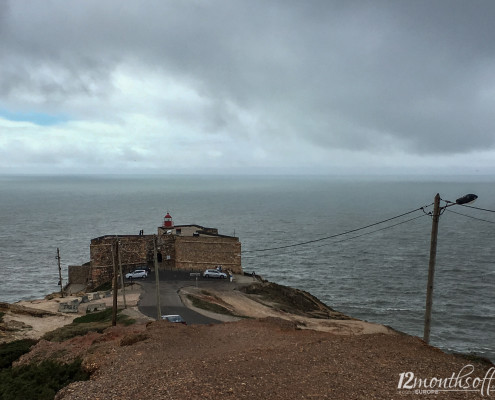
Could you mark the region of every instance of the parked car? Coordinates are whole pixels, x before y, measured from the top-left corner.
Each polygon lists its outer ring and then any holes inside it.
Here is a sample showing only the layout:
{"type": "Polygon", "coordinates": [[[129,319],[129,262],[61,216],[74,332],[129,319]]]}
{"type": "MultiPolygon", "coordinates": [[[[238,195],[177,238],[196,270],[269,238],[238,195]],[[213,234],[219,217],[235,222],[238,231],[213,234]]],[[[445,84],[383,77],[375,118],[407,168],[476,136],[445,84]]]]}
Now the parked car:
{"type": "Polygon", "coordinates": [[[227,278],[227,274],[215,269],[208,269],[204,271],[203,276],[203,277],[208,278],[220,278],[225,279],[227,278]]]}
{"type": "Polygon", "coordinates": [[[187,325],[186,321],[179,315],[163,315],[161,316],[162,320],[166,320],[170,322],[177,323],[181,323],[185,325],[187,325]]]}
{"type": "Polygon", "coordinates": [[[147,273],[146,270],[142,269],[138,270],[136,270],[126,274],[125,277],[127,279],[132,279],[143,278],[143,279],[147,277],[147,273]]]}

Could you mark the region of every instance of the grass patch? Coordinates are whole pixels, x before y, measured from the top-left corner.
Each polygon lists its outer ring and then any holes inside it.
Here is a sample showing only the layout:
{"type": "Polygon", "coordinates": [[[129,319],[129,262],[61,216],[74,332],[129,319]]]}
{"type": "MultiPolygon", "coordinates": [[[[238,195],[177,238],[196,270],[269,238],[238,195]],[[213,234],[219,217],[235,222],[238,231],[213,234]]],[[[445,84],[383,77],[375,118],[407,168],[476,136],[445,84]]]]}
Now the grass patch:
{"type": "Polygon", "coordinates": [[[111,325],[107,323],[90,323],[86,324],[78,324],[74,325],[72,324],[61,327],[47,333],[41,338],[48,341],[57,342],[62,342],[77,336],[83,336],[90,332],[96,332],[101,333],[111,325]]]}
{"type": "Polygon", "coordinates": [[[113,309],[112,308],[108,308],[102,311],[91,313],[89,313],[83,316],[76,318],[73,320],[73,324],[80,324],[96,322],[111,322],[113,313],[113,309]]]}
{"type": "Polygon", "coordinates": [[[93,292],[104,291],[112,290],[112,282],[110,281],[108,282],[106,282],[97,287],[93,290],[92,290],[93,292]]]}
{"type": "MultiPolygon", "coordinates": [[[[307,292],[273,283],[267,283],[265,284],[254,284],[241,288],[244,293],[258,295],[265,301],[271,303],[271,306],[283,311],[299,315],[304,315],[311,314],[316,318],[328,318],[328,313],[336,312],[315,297],[307,292]]],[[[342,314],[343,317],[349,318],[342,314]]]]}
{"type": "MultiPolygon", "coordinates": [[[[53,331],[46,333],[42,338],[46,340],[56,342],[61,342],[77,336],[82,336],[90,332],[96,332],[101,333],[106,329],[110,327],[112,322],[112,309],[110,308],[103,311],[87,314],[77,318],[70,324],[59,328],[53,331]]],[[[117,316],[117,323],[127,326],[132,325],[135,321],[126,315],[121,313],[119,309],[117,316]]]]}
{"type": "Polygon", "coordinates": [[[0,399],[7,400],[27,399],[52,400],[60,389],[75,381],[89,380],[89,374],[83,371],[81,367],[81,359],[69,364],[62,364],[48,360],[37,364],[31,364],[13,368],[9,367],[0,371],[0,399]]]}
{"type": "MultiPolygon", "coordinates": [[[[37,343],[37,340],[28,339],[24,339],[2,344],[0,346],[0,370],[2,370],[11,367],[12,363],[22,356],[24,354],[29,352],[31,347],[37,343]]],[[[0,399],[4,399],[1,397],[0,395],[0,399]]]]}
{"type": "Polygon", "coordinates": [[[187,297],[192,303],[194,307],[200,308],[209,311],[219,314],[227,315],[237,317],[242,317],[232,312],[231,311],[224,307],[218,304],[205,301],[195,296],[191,295],[188,294],[187,297]]]}
{"type": "MultiPolygon", "coordinates": [[[[81,324],[97,322],[112,322],[113,310],[112,308],[108,308],[102,311],[91,313],[85,315],[74,319],[73,324],[81,324]]],[[[117,310],[117,323],[119,323],[127,326],[136,322],[132,319],[126,315],[121,313],[122,310],[117,310]]]]}

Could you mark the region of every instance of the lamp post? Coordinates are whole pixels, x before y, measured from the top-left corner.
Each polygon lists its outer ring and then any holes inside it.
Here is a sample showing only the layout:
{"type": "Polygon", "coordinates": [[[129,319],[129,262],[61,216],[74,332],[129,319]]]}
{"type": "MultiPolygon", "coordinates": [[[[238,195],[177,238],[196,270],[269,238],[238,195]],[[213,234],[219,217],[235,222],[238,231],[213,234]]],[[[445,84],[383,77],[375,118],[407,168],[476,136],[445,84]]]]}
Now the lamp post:
{"type": "Polygon", "coordinates": [[[472,203],[476,200],[478,196],[473,194],[469,194],[457,199],[455,203],[449,202],[444,207],[440,207],[440,195],[437,193],[434,200],[434,208],[432,216],[432,226],[430,248],[430,252],[428,276],[426,302],[424,324],[424,332],[423,339],[428,345],[430,335],[431,317],[433,296],[434,278],[434,274],[436,258],[437,241],[439,217],[446,208],[455,205],[460,205],[472,203]]]}
{"type": "Polygon", "coordinates": [[[159,272],[157,256],[157,238],[155,234],[153,238],[154,254],[154,267],[155,271],[156,287],[156,293],[157,315],[157,320],[161,320],[161,312],[160,295],[159,276],[159,272]]]}

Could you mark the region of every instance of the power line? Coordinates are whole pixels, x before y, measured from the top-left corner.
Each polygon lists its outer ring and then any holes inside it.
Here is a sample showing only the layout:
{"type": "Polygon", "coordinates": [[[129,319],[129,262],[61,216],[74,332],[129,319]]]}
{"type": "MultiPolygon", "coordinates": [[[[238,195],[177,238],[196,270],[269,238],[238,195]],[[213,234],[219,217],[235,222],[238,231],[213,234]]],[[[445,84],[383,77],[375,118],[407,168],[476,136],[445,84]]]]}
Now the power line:
{"type": "Polygon", "coordinates": [[[466,217],[477,220],[490,223],[495,223],[494,221],[484,220],[486,219],[479,218],[465,214],[457,212],[450,210],[446,210],[452,213],[466,217]]]}
{"type": "MultiPolygon", "coordinates": [[[[408,219],[404,221],[399,222],[395,224],[391,225],[381,228],[368,232],[362,233],[362,234],[351,237],[336,241],[332,241],[331,244],[341,243],[346,241],[355,239],[364,236],[372,234],[381,231],[389,229],[402,224],[407,223],[426,216],[429,216],[429,214],[423,214],[416,217],[408,219]]],[[[329,244],[321,244],[317,246],[315,247],[317,248],[326,246],[329,244]]]]}
{"type": "Polygon", "coordinates": [[[494,213],[495,213],[495,210],[486,209],[477,207],[471,206],[464,204],[461,205],[464,207],[480,210],[494,213]]]}
{"type": "Polygon", "coordinates": [[[283,249],[293,247],[300,246],[325,240],[331,239],[337,237],[362,230],[396,219],[404,216],[418,211],[423,210],[432,205],[431,205],[421,207],[387,219],[378,222],[359,228],[353,229],[348,231],[333,235],[325,237],[303,242],[296,243],[288,245],[262,249],[248,250],[242,252],[242,253],[261,252],[266,251],[283,249]]]}
{"type": "MultiPolygon", "coordinates": [[[[331,243],[339,243],[344,242],[348,240],[352,240],[363,236],[375,233],[381,231],[389,229],[402,224],[407,223],[420,218],[427,216],[429,214],[423,214],[416,217],[403,221],[381,228],[368,232],[355,236],[347,238],[333,242],[331,243]]],[[[324,245],[319,245],[321,246],[317,246],[317,247],[321,247],[324,245]]]]}

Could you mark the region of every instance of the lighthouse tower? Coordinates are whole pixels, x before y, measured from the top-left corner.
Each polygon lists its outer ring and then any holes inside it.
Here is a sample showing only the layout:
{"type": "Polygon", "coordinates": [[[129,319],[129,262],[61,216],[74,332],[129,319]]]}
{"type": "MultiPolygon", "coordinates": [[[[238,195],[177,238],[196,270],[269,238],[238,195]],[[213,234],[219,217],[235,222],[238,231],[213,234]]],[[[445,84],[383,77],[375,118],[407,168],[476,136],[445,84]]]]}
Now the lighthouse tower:
{"type": "Polygon", "coordinates": [[[168,228],[172,228],[174,225],[171,215],[170,215],[168,211],[164,218],[163,227],[168,228]]]}

